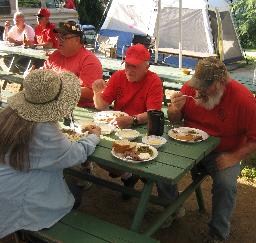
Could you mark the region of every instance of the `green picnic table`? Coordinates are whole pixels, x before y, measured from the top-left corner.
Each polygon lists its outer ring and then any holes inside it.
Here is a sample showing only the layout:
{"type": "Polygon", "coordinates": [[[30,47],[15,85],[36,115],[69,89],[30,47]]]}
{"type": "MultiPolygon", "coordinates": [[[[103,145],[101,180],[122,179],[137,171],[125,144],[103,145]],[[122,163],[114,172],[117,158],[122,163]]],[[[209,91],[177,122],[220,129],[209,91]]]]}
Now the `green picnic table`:
{"type": "MultiPolygon", "coordinates": [[[[161,182],[172,184],[178,183],[193,167],[207,156],[211,152],[215,149],[219,142],[219,139],[215,137],[210,137],[204,141],[196,143],[185,143],[173,140],[169,137],[167,133],[170,128],[169,124],[166,124],[164,134],[163,136],[167,139],[167,143],[158,149],[158,156],[153,160],[136,164],[127,162],[114,157],[111,153],[112,147],[112,142],[117,138],[114,134],[108,135],[102,135],[100,144],[97,146],[95,152],[91,155],[89,159],[99,164],[115,169],[132,173],[137,176],[141,177],[145,179],[145,183],[141,193],[137,194],[139,197],[139,201],[130,229],[133,231],[140,232],[142,221],[149,201],[154,183],[161,182]]],[[[179,196],[174,202],[168,202],[168,205],[163,212],[143,234],[151,235],[163,224],[165,220],[177,210],[192,193],[196,191],[198,198],[199,207],[203,210],[204,208],[200,187],[200,182],[192,182],[179,196]]],[[[74,112],[75,118],[80,124],[92,120],[96,110],[77,108],[74,112]]],[[[138,130],[142,136],[146,135],[147,130],[146,126],[140,126],[135,130],[138,130]]],[[[101,178],[91,180],[97,184],[97,179],[103,185],[101,178]]],[[[134,141],[141,142],[141,136],[134,141]]],[[[110,183],[106,182],[106,186],[110,183]]]]}

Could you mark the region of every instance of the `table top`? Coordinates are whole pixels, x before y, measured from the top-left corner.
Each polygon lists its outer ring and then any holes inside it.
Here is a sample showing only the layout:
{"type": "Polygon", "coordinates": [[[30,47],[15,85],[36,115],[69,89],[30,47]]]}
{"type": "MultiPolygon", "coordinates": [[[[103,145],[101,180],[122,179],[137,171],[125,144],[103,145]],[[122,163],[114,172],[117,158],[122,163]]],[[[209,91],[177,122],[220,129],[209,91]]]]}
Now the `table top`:
{"type": "MultiPolygon", "coordinates": [[[[219,138],[211,137],[204,141],[196,143],[187,143],[175,141],[169,137],[167,133],[170,128],[168,124],[165,125],[165,131],[163,136],[167,139],[167,143],[158,149],[158,154],[157,158],[151,161],[144,162],[137,164],[129,163],[113,157],[111,153],[112,143],[117,138],[114,134],[101,136],[101,141],[100,143],[91,157],[92,160],[100,164],[124,171],[130,172],[139,176],[150,179],[154,181],[164,181],[170,183],[177,183],[185,174],[189,172],[194,165],[203,159],[207,155],[216,148],[219,142],[219,138]]],[[[78,108],[74,111],[75,119],[81,124],[86,121],[92,120],[96,110],[78,108]]],[[[140,132],[141,136],[134,141],[141,142],[141,138],[145,135],[147,131],[146,126],[139,126],[136,130],[140,132]]]]}
{"type": "Polygon", "coordinates": [[[7,53],[7,54],[24,56],[33,58],[42,59],[44,60],[47,59],[47,52],[50,52],[55,50],[53,49],[42,49],[26,48],[23,46],[14,46],[9,43],[5,41],[0,41],[0,52],[7,53]]]}

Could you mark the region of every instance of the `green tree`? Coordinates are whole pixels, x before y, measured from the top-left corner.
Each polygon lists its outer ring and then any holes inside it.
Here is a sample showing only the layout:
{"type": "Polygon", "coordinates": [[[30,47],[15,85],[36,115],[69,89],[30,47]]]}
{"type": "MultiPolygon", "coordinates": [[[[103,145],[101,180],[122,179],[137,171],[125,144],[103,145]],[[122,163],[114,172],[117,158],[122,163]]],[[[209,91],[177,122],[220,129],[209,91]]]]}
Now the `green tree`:
{"type": "Polygon", "coordinates": [[[235,21],[237,28],[237,32],[239,36],[241,44],[243,48],[255,48],[256,46],[256,0],[236,0],[232,5],[232,11],[235,21]]]}
{"type": "Polygon", "coordinates": [[[91,24],[95,26],[96,26],[97,29],[99,29],[101,24],[102,24],[102,20],[104,12],[106,6],[109,1],[105,0],[76,0],[76,6],[79,16],[81,25],[82,24],[91,24]]]}

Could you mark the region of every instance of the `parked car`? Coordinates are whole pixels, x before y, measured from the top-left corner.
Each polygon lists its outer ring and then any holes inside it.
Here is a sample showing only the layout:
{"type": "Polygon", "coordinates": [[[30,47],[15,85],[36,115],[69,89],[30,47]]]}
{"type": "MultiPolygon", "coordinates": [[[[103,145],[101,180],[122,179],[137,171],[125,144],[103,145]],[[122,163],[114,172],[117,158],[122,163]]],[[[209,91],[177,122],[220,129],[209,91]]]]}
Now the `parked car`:
{"type": "Polygon", "coordinates": [[[78,14],[76,10],[72,9],[65,8],[63,7],[64,3],[63,1],[57,0],[26,1],[19,1],[18,9],[16,5],[17,0],[0,0],[0,36],[1,40],[2,34],[4,30],[4,24],[6,20],[10,20],[12,23],[13,16],[17,9],[25,14],[26,23],[34,27],[37,23],[36,17],[35,15],[40,7],[46,7],[50,9],[51,15],[49,20],[57,25],[61,22],[72,20],[78,22],[78,14]]]}

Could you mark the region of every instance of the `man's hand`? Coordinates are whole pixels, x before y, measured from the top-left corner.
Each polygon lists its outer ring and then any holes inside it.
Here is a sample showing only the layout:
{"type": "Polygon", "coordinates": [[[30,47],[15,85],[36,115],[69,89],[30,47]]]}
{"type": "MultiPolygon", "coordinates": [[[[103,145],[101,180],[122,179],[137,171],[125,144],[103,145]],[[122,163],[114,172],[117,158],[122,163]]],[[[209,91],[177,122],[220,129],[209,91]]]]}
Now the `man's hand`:
{"type": "Polygon", "coordinates": [[[217,164],[217,168],[220,170],[223,170],[227,168],[231,167],[240,162],[240,159],[236,157],[234,153],[223,153],[219,155],[216,159],[217,164]]]}
{"type": "Polygon", "coordinates": [[[115,122],[113,124],[117,125],[118,127],[122,129],[126,128],[130,128],[132,126],[133,120],[132,116],[124,116],[116,118],[115,122]]]}
{"type": "Polygon", "coordinates": [[[11,27],[10,21],[6,20],[8,21],[5,21],[4,27],[6,28],[4,29],[9,29],[10,25],[11,27]]]}
{"type": "Polygon", "coordinates": [[[184,105],[186,101],[186,97],[182,95],[184,94],[180,92],[174,92],[170,97],[171,102],[170,104],[173,108],[177,110],[181,110],[184,105]]]}
{"type": "Polygon", "coordinates": [[[103,91],[104,87],[105,89],[106,84],[104,80],[102,79],[97,79],[99,80],[95,80],[92,85],[92,90],[93,88],[94,93],[98,93],[102,91],[103,91]]]}

